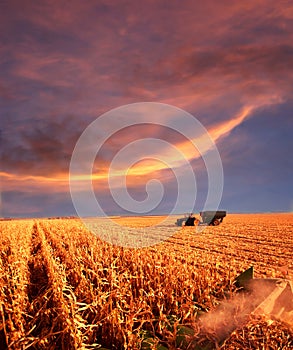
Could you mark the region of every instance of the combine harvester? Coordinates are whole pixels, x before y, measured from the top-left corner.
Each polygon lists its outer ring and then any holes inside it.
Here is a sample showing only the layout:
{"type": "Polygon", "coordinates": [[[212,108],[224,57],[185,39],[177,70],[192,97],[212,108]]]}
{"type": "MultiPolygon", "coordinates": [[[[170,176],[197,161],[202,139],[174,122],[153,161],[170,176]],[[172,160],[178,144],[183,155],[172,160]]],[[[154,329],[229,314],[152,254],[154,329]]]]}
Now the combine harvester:
{"type": "MultiPolygon", "coordinates": [[[[288,324],[288,327],[293,326],[293,282],[287,279],[255,279],[253,276],[253,267],[251,267],[236,278],[235,284],[238,289],[238,293],[231,298],[224,301],[213,311],[202,314],[199,318],[202,331],[202,335],[209,335],[212,337],[203,337],[201,343],[193,329],[183,325],[177,325],[176,348],[183,350],[212,350],[221,346],[234,330],[240,329],[246,325],[249,320],[250,315],[264,315],[278,319],[288,324]]],[[[148,338],[143,343],[142,350],[148,350],[153,349],[152,345],[152,339],[148,338]]],[[[156,350],[168,350],[164,345],[158,345],[156,350]]]]}
{"type": "MultiPolygon", "coordinates": [[[[224,341],[235,329],[243,327],[248,320],[250,315],[268,315],[293,325],[293,282],[287,279],[266,279],[253,277],[253,267],[251,267],[236,278],[235,284],[239,290],[238,294],[234,297],[224,302],[213,312],[204,316],[203,321],[204,328],[213,332],[217,339],[218,344],[222,344],[224,341]]],[[[208,344],[204,349],[208,350],[213,348],[212,344],[208,344]]]]}
{"type": "MultiPolygon", "coordinates": [[[[253,267],[251,267],[236,278],[235,284],[238,289],[238,293],[233,297],[222,302],[214,311],[205,314],[200,317],[203,331],[213,335],[213,338],[216,342],[217,346],[221,346],[234,330],[242,328],[249,320],[249,315],[266,315],[280,320],[293,327],[293,284],[291,280],[285,279],[266,279],[253,277],[253,267]]],[[[185,333],[185,338],[180,340],[179,349],[211,350],[215,348],[215,341],[210,341],[206,342],[202,345],[198,345],[198,341],[192,340],[194,334],[192,330],[186,327],[180,332],[185,333]]]]}

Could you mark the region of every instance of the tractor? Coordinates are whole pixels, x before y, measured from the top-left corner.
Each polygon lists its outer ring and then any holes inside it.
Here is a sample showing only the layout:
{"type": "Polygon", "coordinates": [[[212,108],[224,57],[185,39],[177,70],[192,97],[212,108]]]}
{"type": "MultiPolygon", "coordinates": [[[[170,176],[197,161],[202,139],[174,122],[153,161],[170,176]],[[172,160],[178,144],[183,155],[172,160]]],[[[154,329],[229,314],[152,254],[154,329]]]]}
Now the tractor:
{"type": "Polygon", "coordinates": [[[201,220],[202,221],[200,221],[195,218],[194,218],[192,214],[183,218],[178,218],[175,224],[178,226],[195,226],[196,221],[198,225],[205,225],[216,226],[220,224],[226,216],[226,211],[202,211],[204,212],[200,212],[201,220]]]}

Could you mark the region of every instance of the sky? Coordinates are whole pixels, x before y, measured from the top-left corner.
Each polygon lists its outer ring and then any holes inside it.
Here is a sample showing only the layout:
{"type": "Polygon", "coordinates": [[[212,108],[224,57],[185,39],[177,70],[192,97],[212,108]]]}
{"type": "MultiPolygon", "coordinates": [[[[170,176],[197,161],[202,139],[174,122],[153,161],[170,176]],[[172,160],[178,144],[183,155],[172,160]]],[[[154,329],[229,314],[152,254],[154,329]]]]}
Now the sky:
{"type": "MultiPolygon", "coordinates": [[[[293,212],[292,154],[293,144],[293,6],[292,1],[205,1],[153,0],[145,1],[113,0],[65,1],[49,0],[41,1],[1,0],[0,5],[0,30],[1,202],[0,217],[43,217],[76,215],[70,192],[69,177],[70,162],[76,143],[88,125],[115,108],[133,103],[150,102],[173,106],[189,113],[206,128],[221,157],[224,177],[223,191],[219,208],[231,212],[293,212]]],[[[79,174],[91,177],[96,198],[108,215],[128,214],[114,200],[107,180],[111,163],[120,150],[135,141],[151,138],[166,141],[185,155],[196,176],[197,185],[195,212],[201,209],[208,191],[209,179],[203,158],[192,145],[192,141],[174,130],[149,122],[146,109],[135,125],[120,130],[104,142],[95,159],[92,174],[79,174]]],[[[175,166],[178,156],[176,152],[168,154],[168,164],[164,163],[164,146],[152,157],[152,147],[137,146],[136,151],[142,156],[135,165],[125,164],[127,190],[138,202],[146,199],[146,183],[154,178],[161,182],[165,192],[159,205],[148,213],[169,213],[177,196],[175,166]],[[149,157],[143,158],[145,149],[149,150],[149,157]]],[[[168,116],[157,114],[158,121],[168,123],[168,116]]],[[[115,128],[116,121],[110,118],[107,128],[115,128]]]]}

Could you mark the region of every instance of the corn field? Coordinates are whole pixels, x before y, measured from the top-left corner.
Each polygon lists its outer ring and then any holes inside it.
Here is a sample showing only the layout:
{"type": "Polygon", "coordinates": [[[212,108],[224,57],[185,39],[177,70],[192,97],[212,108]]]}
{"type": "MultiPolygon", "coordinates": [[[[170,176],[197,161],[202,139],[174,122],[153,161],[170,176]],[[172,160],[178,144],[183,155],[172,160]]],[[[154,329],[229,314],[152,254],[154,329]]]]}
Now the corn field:
{"type": "MultiPolygon", "coordinates": [[[[161,243],[147,248],[134,249],[116,246],[105,242],[87,230],[79,219],[46,219],[1,221],[0,252],[0,349],[159,349],[204,349],[205,344],[213,342],[214,348],[231,349],[291,349],[293,345],[293,334],[292,325],[265,315],[248,319],[244,327],[233,332],[224,344],[218,344],[213,334],[202,329],[200,320],[202,316],[215,310],[221,302],[236,294],[235,279],[239,273],[253,265],[257,277],[273,277],[292,279],[293,271],[293,218],[292,214],[229,214],[220,226],[207,228],[201,232],[197,232],[194,227],[179,228],[174,235],[161,243]]],[[[151,220],[143,218],[117,218],[117,222],[131,227],[149,225],[151,220]]],[[[154,233],[161,228],[155,226],[154,233]]],[[[106,231],[107,227],[100,226],[106,231]]]]}

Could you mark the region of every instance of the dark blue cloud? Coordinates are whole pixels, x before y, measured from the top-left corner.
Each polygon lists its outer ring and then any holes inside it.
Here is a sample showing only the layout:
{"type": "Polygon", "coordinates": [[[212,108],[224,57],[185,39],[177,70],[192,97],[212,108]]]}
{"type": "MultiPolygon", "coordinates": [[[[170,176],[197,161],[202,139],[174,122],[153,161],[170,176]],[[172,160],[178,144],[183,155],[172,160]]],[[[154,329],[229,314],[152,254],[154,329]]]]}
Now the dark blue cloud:
{"type": "Polygon", "coordinates": [[[47,193],[34,193],[33,195],[28,191],[5,191],[5,188],[2,194],[2,200],[4,204],[1,213],[2,217],[44,217],[67,216],[71,216],[76,215],[74,208],[71,201],[70,195],[67,193],[55,193],[54,195],[50,195],[47,193]]]}

